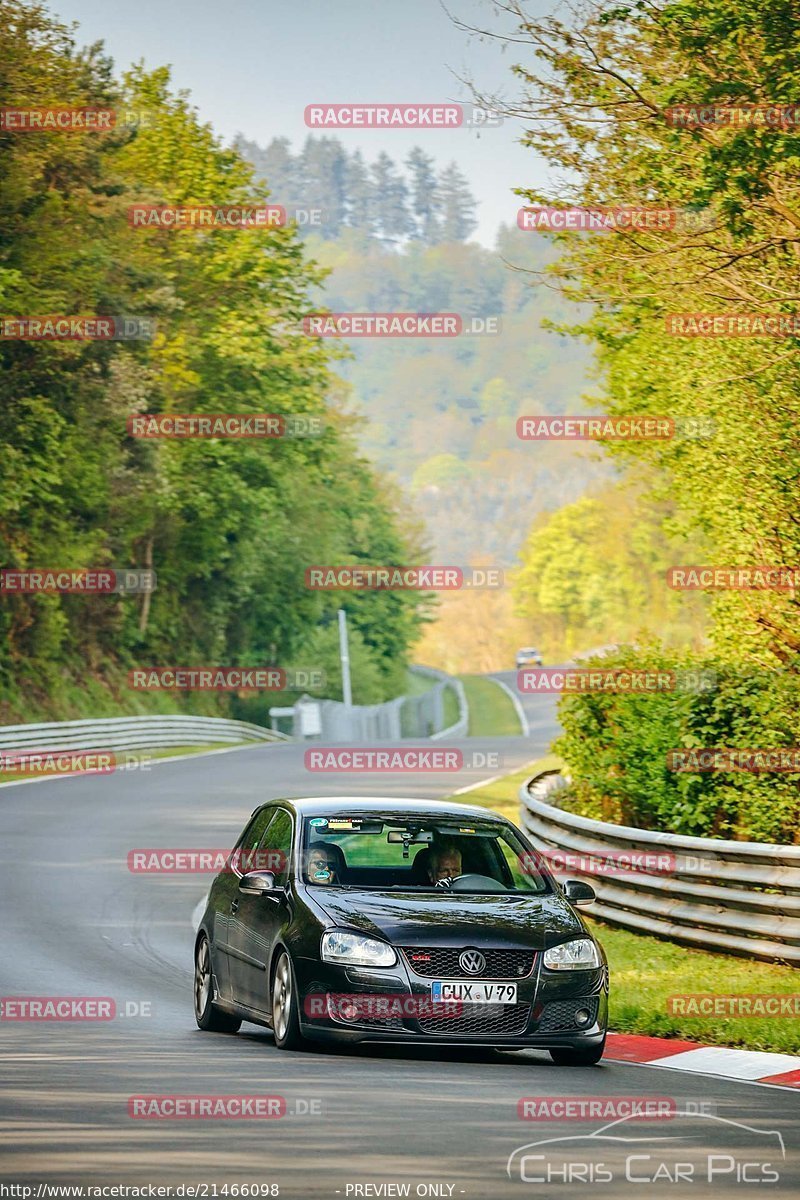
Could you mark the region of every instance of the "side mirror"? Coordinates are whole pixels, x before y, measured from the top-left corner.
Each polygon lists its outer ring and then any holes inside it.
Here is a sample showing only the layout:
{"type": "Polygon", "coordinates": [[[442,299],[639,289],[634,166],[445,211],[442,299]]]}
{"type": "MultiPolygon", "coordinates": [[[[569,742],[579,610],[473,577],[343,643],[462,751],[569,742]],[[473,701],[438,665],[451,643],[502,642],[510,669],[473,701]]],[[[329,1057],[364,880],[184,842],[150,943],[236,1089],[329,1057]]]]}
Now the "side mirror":
{"type": "Polygon", "coordinates": [[[245,894],[258,896],[273,892],[276,887],[275,876],[273,872],[265,870],[255,870],[246,873],[241,877],[238,887],[239,891],[245,894]]]}
{"type": "Polygon", "coordinates": [[[584,907],[593,903],[596,898],[596,893],[592,886],[582,881],[572,879],[564,881],[563,888],[564,894],[567,900],[572,904],[578,907],[584,907]]]}

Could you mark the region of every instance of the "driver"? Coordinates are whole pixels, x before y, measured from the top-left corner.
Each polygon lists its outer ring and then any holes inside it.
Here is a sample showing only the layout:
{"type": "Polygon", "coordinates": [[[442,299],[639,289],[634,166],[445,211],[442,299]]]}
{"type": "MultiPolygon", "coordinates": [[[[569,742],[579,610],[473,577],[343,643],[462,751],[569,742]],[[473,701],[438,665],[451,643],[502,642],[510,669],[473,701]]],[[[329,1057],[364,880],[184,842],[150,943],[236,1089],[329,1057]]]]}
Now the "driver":
{"type": "Polygon", "coordinates": [[[462,858],[460,849],[453,842],[444,842],[432,849],[429,867],[429,877],[430,883],[437,887],[450,887],[454,879],[462,874],[462,858]]]}
{"type": "Polygon", "coordinates": [[[316,884],[328,885],[336,882],[336,859],[328,846],[321,842],[311,843],[306,855],[306,876],[309,882],[316,884]]]}

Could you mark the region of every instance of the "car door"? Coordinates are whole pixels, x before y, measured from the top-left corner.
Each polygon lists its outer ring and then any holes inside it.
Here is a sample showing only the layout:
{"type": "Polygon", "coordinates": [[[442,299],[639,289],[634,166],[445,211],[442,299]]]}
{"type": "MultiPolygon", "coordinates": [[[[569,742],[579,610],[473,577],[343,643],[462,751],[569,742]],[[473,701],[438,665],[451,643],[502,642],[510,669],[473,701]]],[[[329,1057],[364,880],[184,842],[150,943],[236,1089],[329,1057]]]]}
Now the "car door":
{"type": "Polygon", "coordinates": [[[256,811],[239,839],[226,867],[215,880],[211,896],[214,911],[212,953],[219,992],[224,999],[238,1001],[236,993],[236,972],[233,968],[230,952],[231,923],[237,913],[242,896],[238,889],[239,880],[243,872],[250,869],[249,862],[254,858],[266,830],[275,815],[276,810],[273,805],[256,811]]]}
{"type": "Polygon", "coordinates": [[[275,877],[275,891],[256,897],[237,892],[238,903],[232,912],[229,928],[229,959],[237,1002],[262,1013],[268,1013],[270,1005],[268,978],[268,968],[275,939],[288,914],[288,878],[292,849],[294,826],[292,816],[286,809],[277,808],[259,843],[253,869],[271,869],[275,877]]]}

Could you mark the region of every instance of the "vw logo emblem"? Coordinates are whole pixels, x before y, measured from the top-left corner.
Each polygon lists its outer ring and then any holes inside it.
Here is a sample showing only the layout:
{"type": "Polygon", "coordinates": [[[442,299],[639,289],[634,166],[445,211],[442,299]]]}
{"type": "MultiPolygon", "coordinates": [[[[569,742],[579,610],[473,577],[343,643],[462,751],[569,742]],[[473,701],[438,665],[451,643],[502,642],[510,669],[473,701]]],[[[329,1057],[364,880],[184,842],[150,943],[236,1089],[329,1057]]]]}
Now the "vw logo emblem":
{"type": "Polygon", "coordinates": [[[465,973],[476,975],[483,973],[486,967],[486,960],[483,954],[476,950],[464,950],[459,957],[459,965],[465,973]]]}

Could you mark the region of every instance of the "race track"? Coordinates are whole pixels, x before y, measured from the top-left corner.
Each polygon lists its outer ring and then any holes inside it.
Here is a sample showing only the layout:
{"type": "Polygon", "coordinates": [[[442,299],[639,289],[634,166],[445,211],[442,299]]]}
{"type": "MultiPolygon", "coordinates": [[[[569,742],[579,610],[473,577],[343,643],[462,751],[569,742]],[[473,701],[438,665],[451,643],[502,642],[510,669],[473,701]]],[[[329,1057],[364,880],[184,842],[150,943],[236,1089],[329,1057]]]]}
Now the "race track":
{"type": "MultiPolygon", "coordinates": [[[[693,1144],[684,1157],[752,1140],[759,1153],[758,1134],[743,1135],[718,1117],[781,1134],[787,1150],[777,1185],[736,1187],[729,1179],[663,1187],[664,1195],[788,1194],[797,1187],[800,1097],[786,1090],[614,1062],[591,1069],[555,1067],[546,1054],[381,1049],[277,1053],[270,1032],[246,1024],[237,1037],[199,1033],[194,1024],[191,991],[193,930],[190,916],[208,887],[204,875],[132,874],[126,863],[131,848],[230,846],[255,804],[279,795],[378,794],[436,797],[498,772],[490,767],[449,776],[309,775],[303,768],[301,747],[286,743],[155,764],[150,771],[46,781],[0,789],[3,916],[0,932],[2,996],[108,996],[124,1014],[126,1005],[150,1003],[151,1016],[126,1015],[105,1023],[0,1022],[2,1179],[16,1183],[131,1184],[208,1184],[274,1183],[290,1198],[404,1194],[354,1189],[358,1185],[410,1184],[409,1194],[478,1197],[587,1195],[588,1183],[538,1185],[508,1178],[505,1165],[512,1150],[538,1139],[587,1134],[605,1122],[534,1123],[517,1118],[520,1097],[648,1096],[673,1098],[682,1116],[656,1124],[635,1123],[638,1138],[667,1137],[693,1144]],[[135,1120],[128,1116],[128,1096],[161,1093],[285,1095],[290,1114],[278,1120],[135,1120]],[[717,1116],[713,1122],[690,1115],[702,1103],[717,1116]]],[[[551,698],[527,700],[531,738],[461,742],[465,750],[499,750],[509,771],[544,751],[555,727],[551,698]]],[[[613,1165],[614,1183],[594,1182],[602,1195],[640,1197],[644,1187],[624,1180],[620,1147],[604,1145],[580,1153],[613,1165]]]]}

